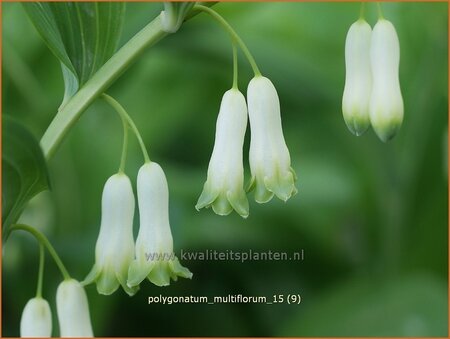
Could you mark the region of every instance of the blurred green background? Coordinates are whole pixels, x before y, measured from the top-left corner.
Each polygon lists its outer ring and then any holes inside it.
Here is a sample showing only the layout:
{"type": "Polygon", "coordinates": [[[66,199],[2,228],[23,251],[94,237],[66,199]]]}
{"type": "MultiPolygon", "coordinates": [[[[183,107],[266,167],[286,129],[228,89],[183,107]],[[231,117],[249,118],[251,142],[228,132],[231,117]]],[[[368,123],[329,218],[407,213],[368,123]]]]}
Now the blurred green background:
{"type": "MultiPolygon", "coordinates": [[[[370,130],[358,139],[347,130],[342,117],[341,102],[344,83],[344,43],[348,28],[359,16],[360,3],[221,3],[213,7],[232,24],[250,48],[264,74],[273,81],[280,97],[285,136],[298,177],[299,194],[286,203],[275,200],[263,205],[255,204],[250,193],[250,216],[247,221],[234,214],[223,218],[208,210],[196,211],[194,205],[202,189],[213,144],[216,118],[222,94],[231,86],[232,72],[230,38],[204,13],[183,25],[179,32],[168,37],[149,50],[108,90],[127,109],[142,133],[152,159],[165,168],[170,190],[170,216],[176,250],[242,250],[305,251],[305,261],[219,262],[183,261],[195,275],[191,281],[183,279],[163,289],[144,282],[138,294],[131,299],[121,290],[108,297],[98,295],[93,285],[86,287],[96,336],[447,336],[448,219],[447,172],[448,86],[447,3],[383,3],[384,16],[395,24],[401,44],[400,76],[406,115],[398,136],[385,145],[370,130]],[[263,296],[300,293],[304,301],[299,305],[147,305],[148,295],[220,295],[237,294],[263,296]]],[[[99,229],[101,192],[106,179],[118,169],[122,138],[120,119],[100,101],[87,110],[49,163],[53,191],[33,200],[24,217],[48,236],[73,276],[81,281],[93,265],[95,244],[99,229]]],[[[3,3],[3,69],[2,76],[3,114],[13,115],[40,138],[53,117],[63,96],[63,83],[58,60],[49,52],[18,3],[3,3]]],[[[3,336],[18,336],[21,311],[27,301],[35,295],[39,247],[27,234],[13,234],[3,249],[3,336]]],[[[158,14],[163,5],[156,3],[128,3],[121,45],[158,14]]],[[[47,255],[43,295],[50,302],[54,317],[54,335],[58,334],[54,293],[62,278],[47,255]]],[[[127,172],[134,184],[142,159],[136,142],[131,138],[127,172]]],[[[241,55],[239,85],[244,94],[252,71],[241,55]]],[[[366,4],[367,20],[373,26],[376,22],[376,4],[366,4]]],[[[243,158],[248,180],[248,134],[243,158]]],[[[135,214],[135,232],[139,228],[135,214]]]]}

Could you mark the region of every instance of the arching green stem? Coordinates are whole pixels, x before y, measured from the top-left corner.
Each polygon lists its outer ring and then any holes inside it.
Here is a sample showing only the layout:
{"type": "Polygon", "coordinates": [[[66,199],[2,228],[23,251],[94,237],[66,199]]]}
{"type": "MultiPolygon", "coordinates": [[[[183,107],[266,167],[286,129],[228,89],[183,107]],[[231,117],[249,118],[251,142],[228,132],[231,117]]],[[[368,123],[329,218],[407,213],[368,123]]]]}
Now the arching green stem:
{"type": "Polygon", "coordinates": [[[255,60],[249,50],[245,44],[239,36],[223,17],[218,14],[217,12],[210,8],[202,5],[195,5],[192,9],[202,11],[208,14],[221,24],[225,30],[229,33],[232,38],[239,46],[248,60],[253,70],[255,76],[262,75],[257,65],[255,60]]]}
{"type": "MultiPolygon", "coordinates": [[[[51,158],[64,138],[80,117],[82,113],[86,110],[95,99],[107,90],[110,85],[149,47],[154,45],[169,34],[162,29],[161,16],[158,16],[140,31],[136,34],[115,53],[79,90],[56,115],[48,127],[40,142],[44,155],[47,160],[51,158]]],[[[201,12],[197,10],[191,10],[184,20],[187,21],[201,12]]],[[[212,6],[216,2],[211,2],[205,5],[212,6]]]]}
{"type": "Polygon", "coordinates": [[[33,227],[23,224],[13,224],[5,235],[5,242],[8,237],[12,231],[19,230],[25,231],[29,233],[35,237],[39,242],[42,245],[46,248],[54,260],[60,271],[65,280],[71,279],[69,274],[57,253],[45,235],[33,227]]]}

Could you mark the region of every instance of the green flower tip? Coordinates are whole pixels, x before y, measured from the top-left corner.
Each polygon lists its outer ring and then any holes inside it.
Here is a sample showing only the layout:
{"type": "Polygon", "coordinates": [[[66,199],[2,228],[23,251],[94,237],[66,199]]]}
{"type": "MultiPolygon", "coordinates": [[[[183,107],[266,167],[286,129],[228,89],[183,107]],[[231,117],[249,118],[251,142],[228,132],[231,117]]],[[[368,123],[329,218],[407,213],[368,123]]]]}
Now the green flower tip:
{"type": "Polygon", "coordinates": [[[368,117],[360,116],[356,115],[356,114],[348,116],[347,117],[344,113],[344,120],[349,131],[356,136],[360,136],[364,134],[368,129],[370,125],[370,120],[368,117]]]}
{"type": "Polygon", "coordinates": [[[255,201],[258,203],[264,203],[268,202],[272,199],[274,195],[278,197],[281,200],[285,202],[290,198],[299,192],[295,186],[295,182],[297,178],[295,171],[291,168],[288,169],[290,170],[283,175],[282,176],[278,170],[277,173],[271,177],[266,176],[262,178],[257,176],[252,177],[247,189],[249,191],[255,189],[255,201]]]}
{"type": "Polygon", "coordinates": [[[249,214],[249,204],[246,196],[244,190],[238,190],[234,192],[230,191],[214,191],[210,189],[209,185],[205,184],[204,188],[201,194],[195,207],[198,211],[202,208],[207,208],[212,207],[213,211],[217,214],[223,216],[229,215],[234,209],[242,218],[247,218],[249,214]]]}
{"type": "Polygon", "coordinates": [[[146,262],[148,261],[133,260],[130,265],[129,269],[128,274],[127,286],[132,287],[137,286],[146,278],[153,266],[152,263],[146,262]]]}
{"type": "Polygon", "coordinates": [[[191,279],[193,275],[189,270],[181,265],[177,257],[172,260],[161,260],[148,262],[135,260],[131,263],[128,274],[128,279],[127,284],[130,288],[137,286],[146,278],[155,285],[160,286],[166,286],[170,285],[170,280],[177,281],[179,277],[191,279]]]}
{"type": "Polygon", "coordinates": [[[387,121],[383,123],[379,124],[373,124],[373,128],[379,139],[383,141],[383,142],[387,142],[394,138],[395,136],[398,132],[402,124],[402,120],[394,119],[396,120],[387,121]]]}
{"type": "Polygon", "coordinates": [[[120,273],[116,274],[113,269],[109,269],[99,270],[95,264],[91,270],[82,283],[82,285],[87,285],[96,282],[96,287],[99,294],[106,295],[110,295],[114,293],[121,285],[125,292],[130,296],[135,295],[139,289],[139,286],[135,286],[131,287],[127,285],[126,280],[126,274],[120,273]]]}

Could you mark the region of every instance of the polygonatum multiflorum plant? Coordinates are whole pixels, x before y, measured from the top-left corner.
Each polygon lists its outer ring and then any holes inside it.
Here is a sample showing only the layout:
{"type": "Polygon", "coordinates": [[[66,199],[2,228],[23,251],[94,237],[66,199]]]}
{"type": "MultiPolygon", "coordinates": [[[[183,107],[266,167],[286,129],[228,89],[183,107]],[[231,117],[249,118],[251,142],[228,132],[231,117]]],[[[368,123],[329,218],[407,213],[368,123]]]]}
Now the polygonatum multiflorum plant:
{"type": "MultiPolygon", "coordinates": [[[[87,298],[84,287],[95,282],[98,293],[109,296],[121,287],[130,297],[138,292],[140,284],[147,280],[158,286],[166,286],[180,277],[192,279],[193,274],[176,258],[169,219],[169,189],[163,167],[151,159],[137,125],[119,101],[106,93],[109,87],[143,52],[168,35],[176,33],[184,22],[202,13],[211,17],[230,35],[233,65],[231,88],[223,94],[216,125],[215,139],[204,185],[195,206],[197,210],[211,207],[216,214],[224,216],[234,211],[245,219],[249,216],[248,194],[252,191],[256,203],[267,203],[275,196],[285,202],[297,193],[296,176],[282,129],[280,103],[276,87],[268,77],[264,76],[247,46],[226,20],[207,4],[191,2],[164,3],[164,8],[158,16],[121,47],[117,49],[124,18],[125,4],[118,2],[75,2],[49,3],[30,2],[23,5],[30,19],[46,44],[60,62],[65,88],[60,106],[39,144],[24,126],[9,117],[3,117],[3,142],[2,165],[3,176],[2,207],[3,241],[7,240],[11,232],[20,230],[33,234],[40,246],[40,260],[36,295],[28,301],[23,311],[20,326],[20,336],[48,337],[52,335],[52,308],[42,294],[45,249],[52,256],[64,279],[56,290],[56,306],[60,337],[88,337],[94,335],[87,298]],[[105,182],[101,202],[101,218],[92,269],[85,278],[77,280],[72,277],[46,236],[31,225],[17,222],[28,201],[39,192],[50,189],[50,181],[46,164],[81,115],[95,100],[103,100],[120,118],[123,124],[123,145],[118,170],[105,182]],[[128,139],[130,131],[138,141],[144,161],[137,174],[137,187],[133,187],[126,170],[128,139]],[[253,72],[245,96],[238,87],[238,51],[243,53],[253,72]],[[250,177],[245,184],[244,171],[244,138],[249,126],[251,136],[249,153],[250,177]],[[133,235],[133,223],[136,203],[134,190],[136,190],[139,215],[139,230],[136,240],[133,235]]],[[[398,78],[399,46],[394,26],[382,16],[380,10],[380,18],[373,31],[362,17],[350,27],[345,44],[346,80],[342,105],[345,122],[353,134],[360,135],[371,125],[383,142],[393,137],[402,123],[403,105],[398,78]]]]}

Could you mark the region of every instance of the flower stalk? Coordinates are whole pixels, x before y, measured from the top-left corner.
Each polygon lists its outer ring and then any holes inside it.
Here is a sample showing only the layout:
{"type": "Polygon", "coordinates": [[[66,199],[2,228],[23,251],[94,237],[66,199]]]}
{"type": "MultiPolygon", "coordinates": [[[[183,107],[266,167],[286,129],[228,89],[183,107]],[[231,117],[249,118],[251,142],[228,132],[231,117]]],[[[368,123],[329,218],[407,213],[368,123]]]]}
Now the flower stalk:
{"type": "Polygon", "coordinates": [[[232,46],[233,62],[233,81],[232,88],[238,90],[238,69],[237,50],[236,43],[233,42],[232,46]]]}
{"type": "MultiPolygon", "coordinates": [[[[126,133],[125,129],[125,125],[128,125],[132,130],[137,139],[141,149],[145,162],[150,162],[150,160],[145,144],[141,135],[137,127],[132,119],[125,110],[122,105],[112,97],[104,93],[100,97],[111,106],[120,116],[124,123],[124,134],[126,133]]],[[[127,146],[124,140],[124,149],[127,146]]],[[[126,151],[122,153],[122,158],[125,152],[126,157],[126,151]]],[[[122,161],[121,163],[121,169],[122,167],[122,161]]]]}
{"type": "Polygon", "coordinates": [[[227,21],[221,16],[217,12],[210,8],[202,5],[195,5],[192,9],[202,11],[208,14],[218,22],[230,35],[233,41],[237,43],[243,52],[250,64],[253,70],[255,76],[261,75],[261,73],[252,54],[250,52],[246,45],[243,41],[227,21]]]}
{"type": "Polygon", "coordinates": [[[45,235],[36,229],[28,225],[22,224],[13,224],[5,235],[5,242],[11,232],[16,230],[20,230],[25,231],[33,235],[39,242],[41,244],[46,247],[48,251],[54,260],[60,271],[65,280],[71,279],[69,274],[62,261],[53,247],[45,235]]]}
{"type": "Polygon", "coordinates": [[[39,262],[38,281],[37,286],[36,297],[42,297],[43,277],[44,270],[45,254],[44,247],[41,242],[39,245],[39,262]]]}

